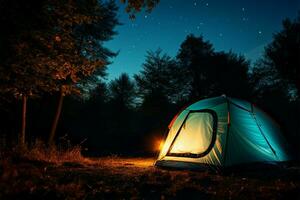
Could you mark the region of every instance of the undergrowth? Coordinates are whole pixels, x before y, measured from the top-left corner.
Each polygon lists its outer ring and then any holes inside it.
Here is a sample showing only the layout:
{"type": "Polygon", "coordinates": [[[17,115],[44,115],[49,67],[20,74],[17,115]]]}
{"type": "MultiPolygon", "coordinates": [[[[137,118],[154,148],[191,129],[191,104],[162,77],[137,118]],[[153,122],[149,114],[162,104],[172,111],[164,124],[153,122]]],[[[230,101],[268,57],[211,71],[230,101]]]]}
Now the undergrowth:
{"type": "Polygon", "coordinates": [[[67,145],[64,143],[60,143],[57,145],[50,145],[52,146],[47,145],[41,140],[37,139],[32,145],[25,145],[27,146],[21,148],[19,147],[14,148],[14,154],[22,158],[29,160],[46,162],[55,164],[72,163],[76,162],[77,163],[85,163],[90,161],[89,159],[84,157],[81,152],[82,152],[82,147],[79,145],[71,145],[69,142],[67,145]]]}

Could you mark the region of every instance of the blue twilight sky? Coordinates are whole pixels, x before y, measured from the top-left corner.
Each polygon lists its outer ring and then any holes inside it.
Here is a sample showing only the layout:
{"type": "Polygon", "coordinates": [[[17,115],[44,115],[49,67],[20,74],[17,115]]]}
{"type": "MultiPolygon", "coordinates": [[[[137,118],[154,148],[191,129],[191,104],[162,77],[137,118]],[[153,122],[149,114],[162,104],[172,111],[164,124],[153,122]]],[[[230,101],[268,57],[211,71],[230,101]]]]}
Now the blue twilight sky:
{"type": "Polygon", "coordinates": [[[202,34],[205,40],[209,40],[213,45],[216,51],[231,51],[244,55],[253,62],[261,56],[264,46],[272,40],[272,34],[281,30],[281,24],[283,19],[288,17],[294,19],[300,9],[300,0],[200,0],[160,0],[158,6],[150,13],[141,12],[137,15],[135,21],[130,19],[124,9],[124,5],[117,3],[120,7],[119,12],[119,21],[124,24],[117,27],[118,35],[112,40],[106,43],[105,46],[115,51],[121,51],[116,58],[112,59],[113,63],[108,68],[108,80],[114,79],[124,72],[133,75],[141,70],[143,61],[145,60],[146,51],[160,48],[166,53],[172,56],[176,55],[180,45],[188,34],[193,34],[197,36],[202,34]]]}

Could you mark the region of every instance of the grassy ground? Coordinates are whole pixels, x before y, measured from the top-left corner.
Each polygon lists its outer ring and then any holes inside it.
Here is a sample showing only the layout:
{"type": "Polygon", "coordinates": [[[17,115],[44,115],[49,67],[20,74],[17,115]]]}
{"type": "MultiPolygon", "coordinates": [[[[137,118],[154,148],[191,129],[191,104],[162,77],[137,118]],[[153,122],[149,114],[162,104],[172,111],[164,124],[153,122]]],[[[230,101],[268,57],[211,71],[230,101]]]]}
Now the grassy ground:
{"type": "Polygon", "coordinates": [[[1,159],[0,168],[0,199],[69,199],[194,199],[293,199],[300,199],[300,169],[299,165],[294,165],[287,167],[260,171],[244,172],[237,172],[225,174],[219,174],[209,171],[200,172],[192,171],[159,169],[153,166],[154,158],[130,158],[108,157],[90,160],[87,159],[83,162],[68,162],[51,164],[41,161],[33,161],[22,159],[1,159]]]}

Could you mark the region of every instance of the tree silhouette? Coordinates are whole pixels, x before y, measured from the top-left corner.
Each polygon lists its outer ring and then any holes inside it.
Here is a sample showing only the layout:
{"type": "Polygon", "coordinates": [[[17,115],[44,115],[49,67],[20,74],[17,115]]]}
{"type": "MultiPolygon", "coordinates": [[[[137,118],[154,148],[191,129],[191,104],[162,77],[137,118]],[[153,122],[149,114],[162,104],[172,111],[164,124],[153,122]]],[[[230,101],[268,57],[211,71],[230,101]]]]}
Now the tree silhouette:
{"type": "MultiPolygon", "coordinates": [[[[178,79],[184,76],[180,73],[180,69],[175,60],[169,56],[161,52],[163,51],[159,49],[155,51],[148,51],[143,65],[143,69],[137,74],[134,77],[136,81],[138,94],[140,99],[140,104],[138,108],[139,132],[144,133],[143,139],[159,135],[161,137],[164,132],[167,125],[173,114],[172,110],[176,103],[181,100],[181,96],[185,84],[178,79]]],[[[146,146],[145,148],[149,148],[149,141],[146,146]]]]}
{"type": "Polygon", "coordinates": [[[246,60],[244,56],[234,54],[233,52],[226,53],[222,52],[218,52],[220,53],[215,53],[212,57],[212,61],[211,65],[210,70],[206,72],[206,76],[210,81],[211,79],[210,96],[216,96],[220,95],[225,94],[229,96],[247,99],[250,97],[251,93],[248,92],[251,91],[251,87],[249,83],[249,79],[248,72],[250,65],[249,61],[246,60]]]}
{"type": "Polygon", "coordinates": [[[135,84],[129,77],[126,73],[122,73],[119,78],[116,79],[111,81],[109,85],[109,89],[110,93],[109,92],[110,99],[110,103],[117,107],[121,112],[125,110],[131,109],[135,106],[136,96],[135,84]]]}
{"type": "Polygon", "coordinates": [[[98,81],[97,86],[90,92],[89,101],[93,102],[94,103],[99,103],[103,104],[107,102],[109,97],[109,93],[107,85],[104,81],[98,81]]]}
{"type": "Polygon", "coordinates": [[[231,52],[227,53],[223,52],[214,52],[212,44],[209,42],[204,40],[202,36],[196,37],[193,35],[188,35],[184,42],[182,43],[177,56],[181,69],[186,72],[181,72],[184,76],[186,80],[185,82],[189,85],[189,98],[191,102],[202,98],[221,95],[224,94],[231,96],[246,98],[249,96],[249,91],[250,87],[248,79],[249,62],[242,56],[239,56],[231,52]]]}
{"type": "Polygon", "coordinates": [[[185,68],[186,73],[185,77],[190,86],[190,97],[191,101],[200,99],[209,95],[210,91],[209,90],[211,84],[212,86],[214,80],[208,79],[208,73],[210,73],[212,67],[211,62],[214,51],[212,45],[209,41],[204,41],[203,36],[197,37],[193,35],[188,35],[181,45],[177,55],[177,58],[182,68],[185,68]]]}
{"type": "Polygon", "coordinates": [[[283,20],[283,29],[279,32],[273,35],[273,41],[265,48],[264,61],[264,65],[268,65],[274,67],[278,72],[282,79],[283,79],[296,87],[297,89],[298,99],[300,96],[300,56],[299,58],[300,52],[300,12],[296,20],[292,21],[289,19],[283,20]]]}
{"type": "Polygon", "coordinates": [[[257,98],[263,98],[264,94],[266,90],[276,90],[280,88],[280,89],[284,95],[284,96],[288,97],[288,84],[285,82],[283,82],[278,72],[275,68],[270,65],[266,65],[263,59],[257,61],[251,71],[249,75],[250,76],[250,80],[249,80],[252,90],[253,94],[251,94],[257,98]]]}
{"type": "Polygon", "coordinates": [[[180,78],[184,76],[181,72],[175,60],[166,54],[162,54],[162,50],[160,49],[154,51],[147,51],[146,59],[143,65],[143,70],[138,74],[134,76],[137,83],[138,89],[139,94],[142,99],[144,104],[147,102],[147,98],[154,98],[150,100],[152,103],[157,102],[157,106],[160,107],[159,101],[165,101],[165,103],[171,103],[179,99],[182,89],[184,85],[184,82],[180,82],[180,78]],[[181,90],[179,88],[181,84],[181,90]]]}

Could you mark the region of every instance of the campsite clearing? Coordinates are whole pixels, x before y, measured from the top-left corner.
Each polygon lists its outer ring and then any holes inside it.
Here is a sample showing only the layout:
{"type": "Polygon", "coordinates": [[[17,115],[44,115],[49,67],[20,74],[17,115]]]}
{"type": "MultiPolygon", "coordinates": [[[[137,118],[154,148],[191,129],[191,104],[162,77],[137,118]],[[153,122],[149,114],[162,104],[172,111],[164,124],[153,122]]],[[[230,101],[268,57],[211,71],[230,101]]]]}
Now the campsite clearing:
{"type": "Polygon", "coordinates": [[[300,166],[296,164],[278,168],[269,168],[257,171],[256,170],[221,174],[209,171],[170,170],[157,168],[153,166],[155,158],[133,158],[105,157],[107,158],[94,159],[85,163],[65,163],[61,165],[55,165],[42,162],[23,160],[24,161],[0,160],[0,199],[175,199],[185,199],[194,197],[198,199],[228,199],[232,198],[247,199],[280,199],[284,198],[291,199],[300,199],[300,166]]]}

